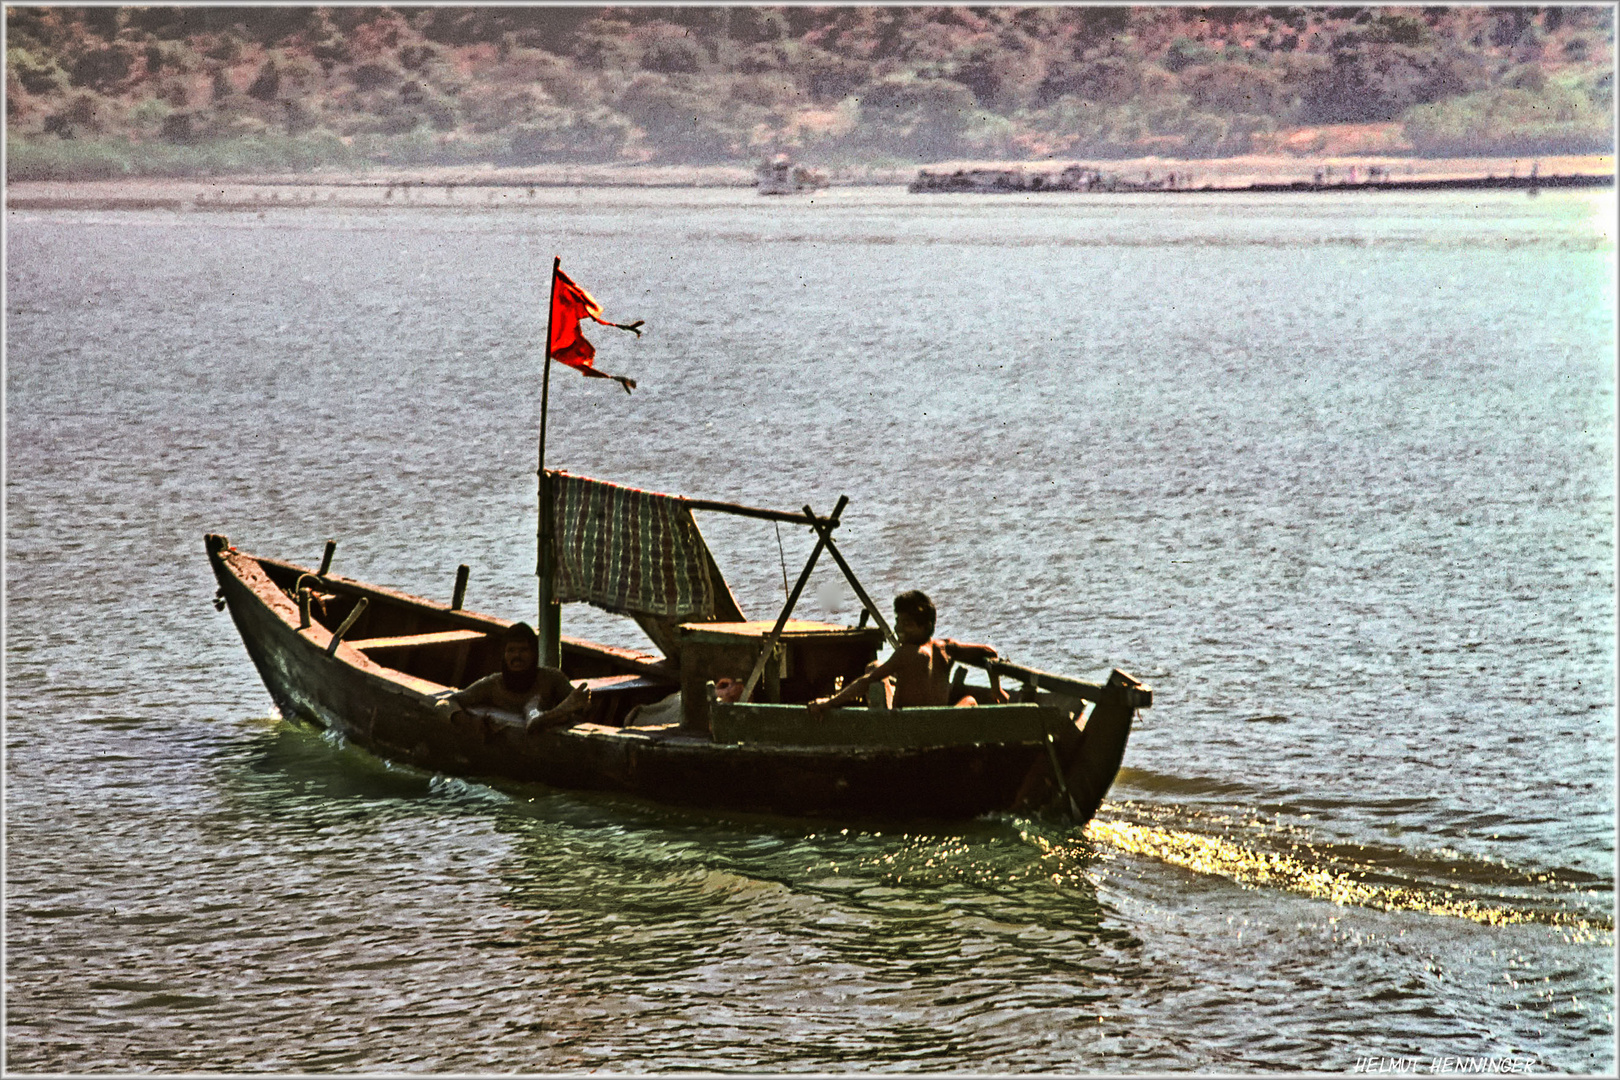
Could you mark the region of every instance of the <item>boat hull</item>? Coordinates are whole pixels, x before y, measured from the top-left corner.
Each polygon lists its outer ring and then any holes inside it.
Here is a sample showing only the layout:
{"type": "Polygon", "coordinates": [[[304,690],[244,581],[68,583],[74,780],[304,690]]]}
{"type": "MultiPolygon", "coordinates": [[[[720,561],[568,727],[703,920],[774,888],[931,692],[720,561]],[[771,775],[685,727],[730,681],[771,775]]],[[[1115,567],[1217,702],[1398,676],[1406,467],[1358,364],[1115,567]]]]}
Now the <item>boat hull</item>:
{"type": "MultiPolygon", "coordinates": [[[[265,685],[281,714],[327,728],[382,757],[434,772],[632,794],[665,803],[800,815],[959,819],[999,810],[1033,811],[1052,806],[1083,821],[1094,813],[1119,766],[1135,707],[1126,692],[1095,704],[1083,730],[1071,723],[1047,745],[1030,741],[938,746],[786,746],[722,741],[672,725],[656,728],[619,727],[612,716],[594,712],[591,722],[533,733],[483,719],[448,721],[433,707],[437,696],[453,688],[385,668],[345,642],[331,647],[332,633],[317,621],[302,629],[298,604],[263,571],[270,564],[230,548],[225,538],[210,536],[207,550],[225,604],[265,685]]],[[[418,608],[422,619],[440,619],[497,636],[506,623],[339,578],[310,576],[337,593],[362,589],[381,601],[418,608]]],[[[631,679],[643,701],[674,691],[670,680],[631,679]]],[[[585,656],[590,646],[565,641],[565,668],[570,654],[585,656]]],[[[611,665],[617,659],[609,652],[590,660],[611,665]]],[[[287,564],[273,565],[285,580],[287,564]]]]}

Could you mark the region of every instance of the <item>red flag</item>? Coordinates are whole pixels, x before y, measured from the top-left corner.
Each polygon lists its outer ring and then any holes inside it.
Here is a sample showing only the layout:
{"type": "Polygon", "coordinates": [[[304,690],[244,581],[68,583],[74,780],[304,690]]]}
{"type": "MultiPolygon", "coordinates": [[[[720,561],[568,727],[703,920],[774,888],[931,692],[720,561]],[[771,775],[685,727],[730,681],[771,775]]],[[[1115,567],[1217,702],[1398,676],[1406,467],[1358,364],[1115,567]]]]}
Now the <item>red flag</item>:
{"type": "Polygon", "coordinates": [[[639,320],[631,324],[616,324],[602,318],[600,305],[560,270],[555,269],[550,324],[549,354],[551,358],[574,368],[589,377],[608,378],[619,382],[629,392],[637,385],[634,379],[601,372],[594,368],[595,348],[581,333],[580,320],[587,318],[604,325],[632,332],[639,338],[643,322],[639,320]]]}

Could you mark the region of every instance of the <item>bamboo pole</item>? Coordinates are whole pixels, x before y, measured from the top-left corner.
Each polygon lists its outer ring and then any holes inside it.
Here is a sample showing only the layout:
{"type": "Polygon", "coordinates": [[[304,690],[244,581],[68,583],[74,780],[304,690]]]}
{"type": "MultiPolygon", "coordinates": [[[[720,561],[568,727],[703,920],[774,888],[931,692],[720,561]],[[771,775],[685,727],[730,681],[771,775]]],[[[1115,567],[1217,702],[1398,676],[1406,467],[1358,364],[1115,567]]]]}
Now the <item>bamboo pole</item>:
{"type": "MultiPolygon", "coordinates": [[[[691,510],[711,511],[761,519],[796,524],[804,523],[804,513],[772,510],[714,500],[694,499],[676,496],[681,503],[691,510]]],[[[818,518],[817,520],[825,524],[835,524],[836,515],[832,518],[818,518]]]]}
{"type": "Polygon", "coordinates": [[[555,599],[555,555],[550,485],[545,466],[545,456],[551,362],[552,325],[560,257],[555,256],[549,294],[542,395],[542,409],[538,445],[538,481],[539,523],[537,549],[538,603],[538,635],[540,647],[539,664],[560,669],[560,606],[555,599]]]}

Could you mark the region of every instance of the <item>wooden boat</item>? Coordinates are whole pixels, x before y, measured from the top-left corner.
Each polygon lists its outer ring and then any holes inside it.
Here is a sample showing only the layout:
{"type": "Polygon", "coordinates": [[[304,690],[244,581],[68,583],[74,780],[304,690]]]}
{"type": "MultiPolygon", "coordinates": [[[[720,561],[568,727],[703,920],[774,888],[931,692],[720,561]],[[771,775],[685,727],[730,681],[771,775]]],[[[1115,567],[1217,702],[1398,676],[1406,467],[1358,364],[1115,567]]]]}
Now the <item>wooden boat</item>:
{"type": "MultiPolygon", "coordinates": [[[[992,811],[1056,811],[1082,823],[1093,815],[1118,771],[1136,708],[1151,705],[1151,691],[1117,669],[1100,686],[994,659],[983,664],[984,683],[970,684],[959,667],[954,687],[986,704],[951,708],[837,708],[813,719],[804,703],[863,673],[889,630],[832,542],[843,500],[830,518],[658,496],[621,488],[616,491],[672,501],[678,511],[715,509],[814,525],[821,541],[776,622],[744,621],[705,546],[693,556],[716,587],[705,617],[685,620],[630,610],[660,649],[644,652],[561,637],[561,667],[571,680],[589,685],[593,700],[581,723],[529,732],[516,716],[449,720],[433,707],[440,698],[499,668],[505,621],[461,608],[466,568],[448,605],[330,573],[333,544],[317,569],[239,551],[222,535],[206,536],[206,551],[219,583],[216,605],[227,609],[280,712],[330,729],[379,756],[436,772],[635,794],[666,803],[820,816],[964,818],[992,811]],[[867,608],[854,628],[790,619],[791,610],[823,549],[831,551],[867,608]],[[716,699],[713,680],[747,671],[753,699],[734,703],[716,699]],[[678,716],[658,723],[638,723],[633,711],[680,692],[678,716]],[[1021,684],[1014,702],[995,704],[1003,677],[1021,684]]],[[[597,497],[616,485],[547,473],[597,497]]]]}

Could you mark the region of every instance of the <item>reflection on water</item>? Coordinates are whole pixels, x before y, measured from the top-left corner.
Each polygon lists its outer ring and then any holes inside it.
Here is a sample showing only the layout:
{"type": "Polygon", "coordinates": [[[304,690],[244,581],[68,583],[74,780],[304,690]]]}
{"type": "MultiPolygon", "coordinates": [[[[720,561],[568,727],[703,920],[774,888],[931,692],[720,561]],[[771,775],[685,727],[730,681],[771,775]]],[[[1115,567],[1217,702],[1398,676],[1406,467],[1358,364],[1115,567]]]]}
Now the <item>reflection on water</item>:
{"type": "MultiPolygon", "coordinates": [[[[7,1064],[40,1071],[1081,1071],[1343,1069],[1371,1054],[1519,1056],[1539,1071],[1613,1068],[1613,215],[1584,196],[1199,201],[927,199],[852,189],[789,204],[722,192],[553,192],[526,212],[16,213],[7,232],[7,1064]],[[474,609],[527,618],[533,605],[533,456],[545,268],[557,252],[615,315],[648,320],[642,341],[612,344],[637,394],[553,379],[552,464],[650,488],[787,508],[852,496],[840,542],[870,593],[930,590],[947,636],[991,641],[1010,658],[1090,677],[1119,665],[1156,685],[1109,803],[1088,830],[1006,815],[957,824],[818,821],[672,810],[629,799],[425,775],[277,720],[226,616],[214,612],[201,534],[223,530],[248,550],[313,562],[336,535],[340,571],[442,600],[465,561],[474,609]]],[[[705,515],[701,524],[745,611],[767,618],[813,536],[705,515]]],[[[809,617],[850,617],[835,571],[821,567],[804,594],[809,617]]],[[[612,619],[570,609],[569,630],[613,641],[612,619]]]]}
{"type": "MultiPolygon", "coordinates": [[[[1474,898],[1448,886],[1404,884],[1390,875],[1386,863],[1377,860],[1378,852],[1364,852],[1370,861],[1355,862],[1326,857],[1307,842],[1286,842],[1286,850],[1267,850],[1226,837],[1116,820],[1097,820],[1087,827],[1088,838],[1134,854],[1147,855],[1198,873],[1219,875],[1244,885],[1287,890],[1342,905],[1351,904],[1388,911],[1401,910],[1464,918],[1493,926],[1535,921],[1572,929],[1571,941],[1612,941],[1613,920],[1609,915],[1518,903],[1509,897],[1474,898]]],[[[1550,881],[1550,874],[1507,873],[1513,884],[1550,881]]],[[[1245,822],[1264,833],[1264,822],[1245,822]]]]}

